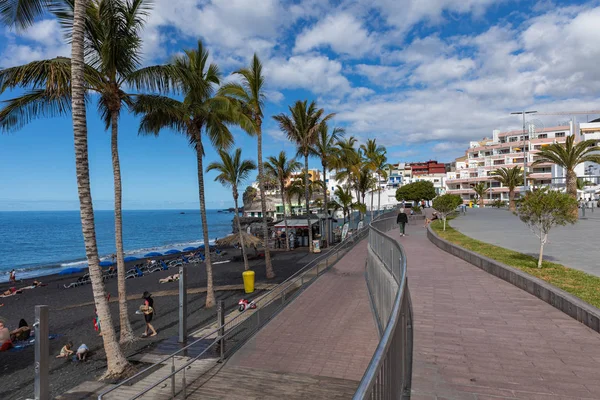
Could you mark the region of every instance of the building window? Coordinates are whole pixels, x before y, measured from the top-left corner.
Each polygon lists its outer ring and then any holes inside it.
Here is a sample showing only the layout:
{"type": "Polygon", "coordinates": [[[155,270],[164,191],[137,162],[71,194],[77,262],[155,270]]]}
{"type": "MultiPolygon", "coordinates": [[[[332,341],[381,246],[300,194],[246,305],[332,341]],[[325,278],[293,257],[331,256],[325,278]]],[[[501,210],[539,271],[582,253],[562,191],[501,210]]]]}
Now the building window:
{"type": "Polygon", "coordinates": [[[555,137],[565,137],[565,132],[557,132],[555,135],[555,137]]]}
{"type": "Polygon", "coordinates": [[[538,138],[546,138],[549,136],[546,134],[540,134],[539,133],[538,138]]]}

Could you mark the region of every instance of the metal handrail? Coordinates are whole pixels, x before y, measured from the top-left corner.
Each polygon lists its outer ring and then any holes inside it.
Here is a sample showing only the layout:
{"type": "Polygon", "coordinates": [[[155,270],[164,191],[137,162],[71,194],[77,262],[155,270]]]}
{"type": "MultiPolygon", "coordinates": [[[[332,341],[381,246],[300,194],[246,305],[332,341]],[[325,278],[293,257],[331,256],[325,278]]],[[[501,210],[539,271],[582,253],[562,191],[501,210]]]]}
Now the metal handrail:
{"type": "MultiPolygon", "coordinates": [[[[400,244],[375,226],[377,224],[369,223],[370,235],[374,233],[391,242],[398,252],[399,257],[386,261],[386,256],[373,251],[397,283],[398,287],[390,315],[378,345],[366,371],[363,376],[358,388],[353,397],[354,400],[360,400],[370,398],[396,398],[398,394],[389,389],[389,385],[395,385],[398,380],[402,380],[401,399],[410,398],[410,386],[412,366],[412,309],[406,276],[407,264],[404,250],[400,244]],[[407,323],[408,333],[399,332],[406,343],[400,343],[409,350],[410,355],[408,360],[390,360],[387,356],[395,356],[391,350],[398,333],[397,329],[404,329],[403,323],[407,323]],[[409,364],[400,368],[404,376],[390,376],[394,371],[398,373],[398,369],[390,365],[395,362],[406,363],[409,364]],[[387,265],[394,262],[399,261],[398,267],[399,271],[395,271],[394,265],[387,265]],[[386,387],[376,391],[375,384],[386,387]],[[379,376],[387,373],[388,376],[379,376]]],[[[393,217],[381,219],[377,222],[389,222],[393,217]]]]}
{"type": "MultiPolygon", "coordinates": [[[[167,380],[172,378],[179,372],[183,370],[185,375],[185,369],[204,355],[212,348],[223,340],[235,329],[246,321],[243,317],[245,313],[250,312],[251,309],[247,309],[224,324],[198,339],[157,362],[147,367],[120,383],[103,392],[98,396],[98,400],[102,400],[104,396],[116,390],[122,386],[143,375],[152,369],[171,360],[176,356],[199,342],[206,339],[215,334],[217,334],[216,338],[202,352],[192,359],[160,380],[145,388],[140,392],[136,393],[130,400],[136,399],[148,392],[167,380]],[[228,324],[229,328],[222,336],[219,332],[228,324]]],[[[269,291],[255,300],[258,307],[257,312],[278,300],[280,298],[272,298],[265,303],[261,304],[264,299],[271,293],[278,292],[285,296],[286,290],[296,284],[298,280],[303,280],[305,274],[321,262],[336,254],[350,244],[353,245],[362,239],[369,230],[369,225],[367,225],[341,242],[332,247],[326,252],[312,260],[299,270],[269,291]]],[[[386,214],[379,214],[373,221],[377,220],[380,217],[386,214]]],[[[263,324],[267,322],[269,318],[263,320],[263,324]]],[[[317,276],[321,275],[318,270],[317,276]]],[[[327,268],[321,271],[322,274],[327,268]]],[[[332,264],[327,267],[334,266],[332,264]]],[[[307,282],[307,286],[311,283],[307,282]]]]}

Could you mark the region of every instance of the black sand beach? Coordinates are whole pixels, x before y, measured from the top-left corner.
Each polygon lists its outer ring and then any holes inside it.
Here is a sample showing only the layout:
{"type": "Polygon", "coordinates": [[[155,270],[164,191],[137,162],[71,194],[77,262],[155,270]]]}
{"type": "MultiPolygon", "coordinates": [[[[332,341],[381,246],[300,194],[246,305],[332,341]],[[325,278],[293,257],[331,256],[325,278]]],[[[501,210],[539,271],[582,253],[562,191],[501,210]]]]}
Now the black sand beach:
{"type": "MultiPolygon", "coordinates": [[[[24,318],[30,325],[34,323],[35,305],[44,304],[50,306],[50,333],[61,336],[50,341],[50,381],[52,398],[87,380],[95,380],[103,373],[106,365],[102,348],[102,339],[93,328],[94,309],[91,284],[64,290],[63,285],[76,280],[82,274],[66,277],[55,275],[39,278],[47,286],[26,290],[22,294],[0,299],[0,317],[11,330],[16,328],[20,319],[24,318]],[[55,358],[66,341],[72,341],[75,348],[84,342],[93,353],[89,361],[81,363],[55,358]]],[[[132,296],[136,299],[127,301],[134,331],[138,337],[144,332],[144,319],[134,313],[142,302],[141,295],[146,290],[154,294],[156,314],[153,324],[158,332],[157,337],[140,339],[123,349],[127,356],[140,352],[157,342],[177,335],[178,309],[178,296],[170,293],[177,293],[178,282],[159,284],[159,279],[177,272],[177,269],[162,271],[126,281],[128,297],[132,296]]],[[[14,349],[0,354],[0,399],[24,399],[33,397],[34,364],[34,346],[18,350],[14,349]]],[[[304,266],[314,255],[308,254],[307,249],[302,248],[291,252],[274,252],[273,263],[277,277],[268,283],[279,283],[304,266]]],[[[217,309],[204,309],[205,293],[188,294],[188,328],[190,332],[214,321],[217,309]]],[[[243,264],[238,261],[213,265],[215,286],[242,284],[243,264]]],[[[190,264],[188,271],[188,288],[206,288],[206,275],[204,264],[190,264]]],[[[117,278],[106,280],[106,289],[111,295],[110,305],[113,322],[118,331],[117,278]]],[[[234,308],[241,297],[248,297],[240,289],[216,292],[217,298],[225,301],[227,307],[234,308]]],[[[266,282],[263,260],[250,261],[250,268],[256,271],[256,282],[266,282]]],[[[19,288],[32,283],[33,279],[14,285],[19,288]]],[[[2,284],[0,288],[3,292],[10,285],[2,284]]],[[[212,262],[227,260],[227,255],[212,262]]],[[[229,251],[229,256],[237,252],[229,251]]],[[[254,296],[261,294],[255,291],[254,296]]]]}

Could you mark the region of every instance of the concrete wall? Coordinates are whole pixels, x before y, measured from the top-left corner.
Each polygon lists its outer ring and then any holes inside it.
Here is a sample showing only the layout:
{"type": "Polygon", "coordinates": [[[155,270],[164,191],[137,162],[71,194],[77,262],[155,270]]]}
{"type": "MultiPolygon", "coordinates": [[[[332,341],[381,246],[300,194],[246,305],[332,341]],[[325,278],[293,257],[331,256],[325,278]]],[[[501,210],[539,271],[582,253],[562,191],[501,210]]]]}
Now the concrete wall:
{"type": "Polygon", "coordinates": [[[593,306],[570,294],[544,281],[519,270],[463,248],[447,241],[441,238],[429,227],[427,233],[429,240],[441,249],[470,263],[479,268],[508,282],[530,293],[563,312],[592,329],[600,333],[600,309],[593,306]]]}

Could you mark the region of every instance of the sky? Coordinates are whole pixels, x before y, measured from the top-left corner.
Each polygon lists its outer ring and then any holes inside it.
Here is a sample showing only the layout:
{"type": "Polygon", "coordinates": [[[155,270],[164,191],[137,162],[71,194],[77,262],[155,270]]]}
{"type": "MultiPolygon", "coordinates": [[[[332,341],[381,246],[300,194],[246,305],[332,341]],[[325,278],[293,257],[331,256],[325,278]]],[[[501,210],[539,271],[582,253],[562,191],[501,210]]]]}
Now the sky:
{"type": "MultiPolygon", "coordinates": [[[[160,64],[202,39],[228,81],[232,72],[248,64],[255,52],[264,63],[267,97],[264,127],[264,157],[285,151],[292,156],[295,151],[271,118],[298,100],[313,100],[328,113],[337,113],[331,125],[343,127],[361,143],[372,137],[387,148],[389,162],[429,160],[448,162],[463,154],[470,141],[490,137],[493,129],[507,130],[520,128],[521,120],[509,112],[527,109],[549,112],[599,109],[600,2],[501,0],[285,0],[156,0],[143,33],[144,65],[160,64]]],[[[78,210],[71,120],[67,118],[35,120],[16,133],[0,134],[0,210],[78,210]]],[[[139,120],[124,111],[120,124],[120,148],[124,209],[198,208],[197,170],[194,154],[183,135],[166,130],[157,137],[138,136],[139,120]]],[[[26,31],[0,30],[0,69],[70,53],[56,21],[47,15],[26,31]]],[[[91,104],[88,113],[90,168],[95,209],[111,209],[113,192],[110,139],[91,104]]],[[[214,181],[214,172],[206,175],[207,208],[231,207],[231,192],[214,181]]],[[[245,158],[256,158],[256,140],[238,129],[231,128],[245,158]]],[[[546,116],[537,118],[550,127],[570,117],[546,116]]],[[[206,151],[205,165],[217,158],[214,149],[206,151]]],[[[15,97],[18,92],[0,94],[0,101],[15,97]]],[[[310,167],[320,167],[319,160],[311,159],[310,167]]]]}

